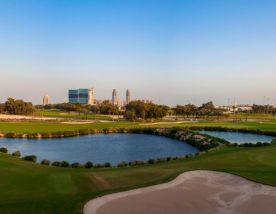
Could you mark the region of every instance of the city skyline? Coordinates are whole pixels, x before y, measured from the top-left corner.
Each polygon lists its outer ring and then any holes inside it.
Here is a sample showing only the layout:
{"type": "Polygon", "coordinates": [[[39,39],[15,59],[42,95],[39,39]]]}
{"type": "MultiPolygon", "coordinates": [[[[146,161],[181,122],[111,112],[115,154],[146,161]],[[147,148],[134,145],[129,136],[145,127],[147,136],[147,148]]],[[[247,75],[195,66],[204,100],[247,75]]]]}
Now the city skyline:
{"type": "Polygon", "coordinates": [[[124,1],[118,0],[113,3],[105,0],[82,1],[10,1],[0,0],[0,42],[1,48],[0,61],[0,102],[4,102],[9,97],[27,100],[39,104],[43,95],[48,93],[51,97],[51,102],[56,103],[67,100],[67,88],[74,88],[85,87],[92,85],[96,88],[95,98],[110,99],[110,89],[116,88],[120,96],[124,96],[125,87],[135,91],[133,99],[150,99],[159,104],[172,105],[190,103],[200,104],[211,100],[220,105],[225,105],[233,103],[235,99],[240,103],[249,104],[255,103],[259,104],[276,103],[276,86],[274,82],[276,78],[276,25],[276,12],[276,2],[271,0],[259,1],[253,0],[213,1],[193,0],[195,1],[160,0],[157,5],[155,0],[142,0],[124,1]]]}

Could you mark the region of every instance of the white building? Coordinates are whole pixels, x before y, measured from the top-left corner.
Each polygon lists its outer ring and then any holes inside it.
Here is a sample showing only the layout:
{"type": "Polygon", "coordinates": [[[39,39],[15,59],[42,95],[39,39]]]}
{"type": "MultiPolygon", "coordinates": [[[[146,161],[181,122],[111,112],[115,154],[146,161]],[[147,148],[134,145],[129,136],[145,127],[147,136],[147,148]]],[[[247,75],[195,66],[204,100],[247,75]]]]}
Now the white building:
{"type": "Polygon", "coordinates": [[[43,105],[47,105],[50,104],[50,96],[49,95],[45,95],[44,97],[43,95],[43,105]]]}

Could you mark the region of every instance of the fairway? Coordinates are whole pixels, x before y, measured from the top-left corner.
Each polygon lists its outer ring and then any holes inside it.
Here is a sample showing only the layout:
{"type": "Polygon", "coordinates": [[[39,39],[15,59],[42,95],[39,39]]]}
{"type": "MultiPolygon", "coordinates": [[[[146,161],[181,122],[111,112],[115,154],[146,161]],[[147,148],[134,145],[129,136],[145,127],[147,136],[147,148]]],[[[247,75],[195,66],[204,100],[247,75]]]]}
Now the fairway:
{"type": "Polygon", "coordinates": [[[42,122],[32,121],[27,122],[0,122],[0,133],[6,133],[10,132],[21,133],[45,133],[50,132],[71,131],[85,129],[95,129],[116,128],[151,127],[151,128],[158,127],[221,127],[235,129],[242,129],[255,130],[275,132],[276,128],[276,122],[268,121],[270,122],[243,122],[221,121],[205,121],[183,122],[147,122],[149,123],[141,122],[118,121],[110,122],[99,122],[84,124],[71,124],[59,122],[48,122],[44,121],[42,122]]]}
{"type": "Polygon", "coordinates": [[[35,116],[42,117],[51,117],[55,118],[72,119],[81,119],[85,120],[89,119],[101,120],[112,120],[112,117],[107,115],[93,114],[89,112],[90,113],[88,113],[68,112],[55,110],[37,109],[34,113],[33,115],[35,116]]]}
{"type": "Polygon", "coordinates": [[[89,200],[100,195],[156,184],[168,181],[174,178],[179,174],[186,171],[201,169],[221,171],[236,174],[258,182],[276,186],[276,145],[258,148],[222,148],[199,156],[194,158],[138,167],[106,169],[94,169],[90,170],[82,169],[71,169],[43,166],[26,162],[4,154],[0,154],[0,172],[1,170],[0,185],[1,190],[0,197],[0,213],[75,213],[81,213],[84,203],[89,200]]]}

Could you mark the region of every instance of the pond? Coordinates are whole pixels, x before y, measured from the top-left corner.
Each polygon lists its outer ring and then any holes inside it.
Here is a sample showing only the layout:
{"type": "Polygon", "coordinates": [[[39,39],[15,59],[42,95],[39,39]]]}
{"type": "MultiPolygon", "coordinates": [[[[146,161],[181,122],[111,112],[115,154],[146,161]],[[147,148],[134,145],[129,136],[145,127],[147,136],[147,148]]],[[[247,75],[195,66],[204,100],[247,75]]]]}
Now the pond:
{"type": "Polygon", "coordinates": [[[275,136],[271,136],[259,134],[246,133],[229,131],[230,132],[224,131],[200,131],[200,133],[207,134],[216,137],[222,138],[232,143],[250,143],[265,142],[269,142],[269,143],[274,139],[276,139],[276,137],[275,136]]]}
{"type": "Polygon", "coordinates": [[[75,162],[84,163],[91,160],[94,163],[102,163],[109,162],[113,165],[115,165],[122,161],[142,160],[155,159],[162,157],[182,156],[188,154],[195,154],[199,150],[183,142],[165,137],[143,134],[99,134],[95,135],[91,135],[67,138],[45,139],[20,139],[0,138],[0,147],[6,147],[9,151],[9,153],[19,150],[22,156],[29,155],[36,155],[39,161],[46,159],[53,161],[67,161],[71,163],[75,162]]]}

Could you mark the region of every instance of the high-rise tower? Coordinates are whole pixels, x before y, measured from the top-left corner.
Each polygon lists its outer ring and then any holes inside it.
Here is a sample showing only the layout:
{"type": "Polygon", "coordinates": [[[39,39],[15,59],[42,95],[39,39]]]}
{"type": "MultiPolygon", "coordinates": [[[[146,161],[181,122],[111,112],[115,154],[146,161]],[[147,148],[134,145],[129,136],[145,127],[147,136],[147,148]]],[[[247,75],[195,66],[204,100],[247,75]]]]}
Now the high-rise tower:
{"type": "Polygon", "coordinates": [[[130,91],[131,90],[127,89],[126,94],[126,104],[129,104],[130,100],[130,91]]]}
{"type": "Polygon", "coordinates": [[[89,89],[88,90],[88,104],[90,105],[94,105],[94,90],[95,89],[91,88],[89,89]]]}
{"type": "Polygon", "coordinates": [[[45,95],[43,98],[43,105],[48,105],[50,103],[50,99],[49,95],[45,95]]]}
{"type": "Polygon", "coordinates": [[[118,102],[117,93],[116,89],[113,89],[112,94],[112,103],[113,105],[117,105],[118,104],[117,100],[118,102]]]}

